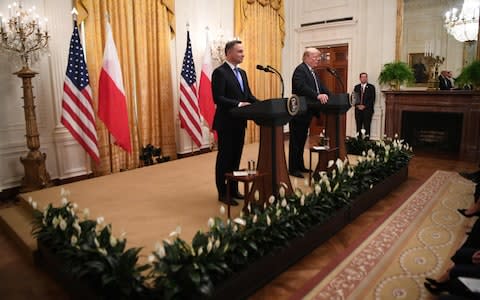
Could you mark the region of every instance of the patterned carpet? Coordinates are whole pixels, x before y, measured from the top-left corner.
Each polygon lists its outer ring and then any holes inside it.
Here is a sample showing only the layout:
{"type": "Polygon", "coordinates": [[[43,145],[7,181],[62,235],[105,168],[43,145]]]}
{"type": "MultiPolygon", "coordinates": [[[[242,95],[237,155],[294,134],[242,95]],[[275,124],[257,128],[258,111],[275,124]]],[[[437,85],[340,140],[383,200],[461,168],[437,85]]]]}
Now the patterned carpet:
{"type": "Polygon", "coordinates": [[[461,243],[474,220],[462,217],[455,209],[468,206],[472,204],[474,187],[473,183],[460,177],[457,173],[437,171],[408,199],[389,215],[380,220],[361,238],[357,244],[344,254],[334,258],[330,266],[310,280],[293,298],[318,299],[433,299],[423,286],[425,276],[436,277],[443,273],[450,265],[449,258],[461,243]]]}

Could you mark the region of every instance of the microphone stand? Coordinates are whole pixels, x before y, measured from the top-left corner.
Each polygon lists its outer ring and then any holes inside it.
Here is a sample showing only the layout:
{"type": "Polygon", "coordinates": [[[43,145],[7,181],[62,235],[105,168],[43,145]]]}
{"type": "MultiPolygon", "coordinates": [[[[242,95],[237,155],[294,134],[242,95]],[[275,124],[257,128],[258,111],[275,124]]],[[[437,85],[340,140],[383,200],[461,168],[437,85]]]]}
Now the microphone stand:
{"type": "Polygon", "coordinates": [[[271,66],[267,65],[266,68],[267,69],[271,70],[272,71],[278,75],[280,79],[281,83],[281,97],[283,100],[284,96],[284,83],[283,78],[280,72],[271,66]]]}
{"type": "Polygon", "coordinates": [[[340,78],[336,72],[336,71],[333,70],[329,68],[327,68],[327,71],[337,79],[340,83],[342,90],[342,94],[344,90],[345,92],[345,86],[342,79],[340,78]]]}

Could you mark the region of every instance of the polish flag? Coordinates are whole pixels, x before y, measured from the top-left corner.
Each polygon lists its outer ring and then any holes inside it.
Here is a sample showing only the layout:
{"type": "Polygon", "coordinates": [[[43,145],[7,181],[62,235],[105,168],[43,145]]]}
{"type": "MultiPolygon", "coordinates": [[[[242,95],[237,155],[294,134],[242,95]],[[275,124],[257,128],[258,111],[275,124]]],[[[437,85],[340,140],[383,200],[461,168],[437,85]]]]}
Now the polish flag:
{"type": "Polygon", "coordinates": [[[126,151],[131,153],[132,149],[131,142],[127,108],[121,70],[117,52],[114,42],[111,27],[108,21],[106,23],[106,39],[103,62],[102,68],[99,81],[98,102],[98,113],[99,117],[104,123],[110,133],[115,138],[115,143],[126,151]]]}
{"type": "MultiPolygon", "coordinates": [[[[199,104],[200,112],[203,117],[208,124],[210,131],[214,131],[212,129],[215,111],[215,107],[212,93],[211,82],[211,77],[213,69],[212,64],[212,60],[209,40],[207,32],[207,39],[205,52],[202,67],[200,79],[199,90],[198,94],[199,96],[199,104]]],[[[217,138],[216,131],[214,135],[216,140],[217,138]]]]}

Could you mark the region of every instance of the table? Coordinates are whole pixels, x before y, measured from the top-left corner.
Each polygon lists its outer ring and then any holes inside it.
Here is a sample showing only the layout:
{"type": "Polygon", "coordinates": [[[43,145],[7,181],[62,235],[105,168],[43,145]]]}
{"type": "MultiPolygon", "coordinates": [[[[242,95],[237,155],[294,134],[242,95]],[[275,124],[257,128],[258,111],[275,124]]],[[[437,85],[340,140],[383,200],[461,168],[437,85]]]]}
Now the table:
{"type": "Polygon", "coordinates": [[[311,185],[313,175],[318,173],[321,171],[326,171],[327,169],[329,159],[330,160],[336,160],[337,158],[337,150],[340,148],[336,147],[325,148],[319,149],[315,146],[309,148],[309,168],[310,169],[309,176],[309,184],[311,185]],[[318,161],[315,169],[312,173],[312,153],[318,153],[318,161]]]}
{"type": "MultiPolygon", "coordinates": [[[[227,191],[226,196],[228,200],[232,200],[231,196],[230,185],[231,182],[240,182],[244,183],[244,204],[243,211],[246,212],[250,200],[249,199],[254,197],[249,197],[250,190],[249,185],[257,179],[262,179],[265,177],[265,173],[261,173],[257,171],[255,173],[243,176],[235,176],[233,172],[227,173],[225,175],[227,187],[227,191]]],[[[230,217],[230,204],[227,204],[227,213],[229,219],[230,217]]]]}

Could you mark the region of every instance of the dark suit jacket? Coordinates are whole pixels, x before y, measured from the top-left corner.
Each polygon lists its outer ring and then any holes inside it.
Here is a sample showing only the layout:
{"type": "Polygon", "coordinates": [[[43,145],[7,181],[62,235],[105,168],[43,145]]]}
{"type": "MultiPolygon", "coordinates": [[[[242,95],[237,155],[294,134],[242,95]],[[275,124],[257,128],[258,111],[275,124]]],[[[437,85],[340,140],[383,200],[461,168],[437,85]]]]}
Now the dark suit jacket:
{"type": "Polygon", "coordinates": [[[214,118],[213,129],[217,130],[220,128],[232,128],[246,126],[246,120],[235,118],[231,115],[230,110],[238,106],[240,102],[248,102],[252,103],[258,100],[252,95],[245,71],[239,68],[243,81],[244,91],[242,91],[239,83],[233,71],[226,62],[214,70],[212,74],[212,90],[214,101],[216,105],[216,110],[214,118]]]}
{"type": "MultiPolygon", "coordinates": [[[[305,96],[307,103],[318,103],[317,97],[319,93],[317,93],[316,88],[314,77],[309,68],[305,63],[301,63],[295,68],[292,78],[292,94],[295,94],[299,96],[305,96]]],[[[329,94],[329,92],[320,82],[320,81],[317,75],[317,81],[319,88],[320,94],[329,94]]]]}
{"type": "MultiPolygon", "coordinates": [[[[374,110],[374,106],[376,95],[376,93],[375,86],[369,83],[365,86],[365,89],[363,99],[363,103],[366,107],[366,110],[373,112],[374,110]]],[[[356,101],[356,105],[360,104],[361,96],[361,84],[357,84],[354,88],[354,92],[357,93],[358,97],[356,101]]]]}
{"type": "Polygon", "coordinates": [[[452,84],[450,80],[446,78],[441,75],[440,74],[438,78],[439,80],[439,89],[442,90],[450,90],[452,88],[452,84]]]}
{"type": "MultiPolygon", "coordinates": [[[[307,103],[318,103],[319,101],[317,98],[318,94],[325,94],[329,95],[330,93],[327,88],[322,85],[318,76],[316,77],[319,88],[320,93],[317,93],[316,88],[315,81],[312,73],[306,63],[301,63],[295,68],[292,78],[292,94],[305,97],[307,103]]],[[[307,115],[302,115],[308,118],[313,114],[311,112],[307,112],[307,115]]],[[[297,116],[303,116],[299,115],[297,116]]]]}

